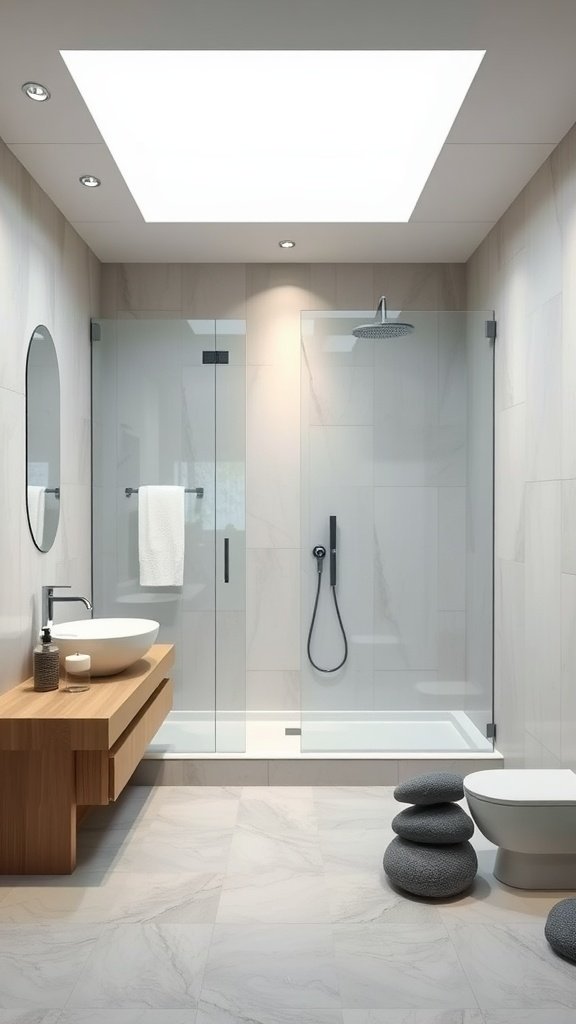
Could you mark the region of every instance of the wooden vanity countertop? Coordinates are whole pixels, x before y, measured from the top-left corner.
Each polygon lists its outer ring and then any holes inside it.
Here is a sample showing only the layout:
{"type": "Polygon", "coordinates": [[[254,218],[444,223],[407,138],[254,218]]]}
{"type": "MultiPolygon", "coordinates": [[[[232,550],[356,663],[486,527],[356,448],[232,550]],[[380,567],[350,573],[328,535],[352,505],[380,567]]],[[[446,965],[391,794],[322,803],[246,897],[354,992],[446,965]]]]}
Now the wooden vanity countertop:
{"type": "Polygon", "coordinates": [[[93,678],[89,690],[77,693],[68,693],[61,689],[43,693],[33,690],[33,680],[29,679],[0,696],[0,750],[29,750],[57,747],[61,750],[109,750],[126,729],[140,709],[169,675],[174,661],[174,646],[170,644],[157,644],[152,646],[146,656],[117,676],[93,678]]]}

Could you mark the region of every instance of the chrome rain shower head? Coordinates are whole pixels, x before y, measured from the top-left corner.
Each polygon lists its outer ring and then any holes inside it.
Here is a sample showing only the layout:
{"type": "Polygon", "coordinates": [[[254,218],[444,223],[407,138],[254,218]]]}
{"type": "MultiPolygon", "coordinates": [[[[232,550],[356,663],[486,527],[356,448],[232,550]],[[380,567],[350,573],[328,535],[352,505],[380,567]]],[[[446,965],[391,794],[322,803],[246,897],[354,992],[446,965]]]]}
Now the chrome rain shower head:
{"type": "Polygon", "coordinates": [[[381,320],[376,319],[370,323],[357,326],[352,332],[355,337],[366,339],[383,339],[399,337],[407,335],[414,331],[414,326],[409,323],[387,318],[387,312],[386,299],[383,295],[379,301],[378,307],[376,313],[376,317],[380,314],[381,320]]]}

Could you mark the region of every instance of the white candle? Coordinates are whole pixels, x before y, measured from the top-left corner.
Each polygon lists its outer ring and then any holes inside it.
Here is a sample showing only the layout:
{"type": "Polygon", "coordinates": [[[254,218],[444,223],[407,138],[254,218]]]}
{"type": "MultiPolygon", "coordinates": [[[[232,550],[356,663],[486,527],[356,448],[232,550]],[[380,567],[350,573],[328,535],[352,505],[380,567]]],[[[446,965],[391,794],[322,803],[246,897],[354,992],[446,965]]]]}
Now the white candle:
{"type": "Polygon", "coordinates": [[[65,665],[66,673],[71,676],[81,676],[85,677],[90,675],[91,665],[91,659],[89,655],[75,653],[77,654],[66,656],[65,661],[65,665]]]}

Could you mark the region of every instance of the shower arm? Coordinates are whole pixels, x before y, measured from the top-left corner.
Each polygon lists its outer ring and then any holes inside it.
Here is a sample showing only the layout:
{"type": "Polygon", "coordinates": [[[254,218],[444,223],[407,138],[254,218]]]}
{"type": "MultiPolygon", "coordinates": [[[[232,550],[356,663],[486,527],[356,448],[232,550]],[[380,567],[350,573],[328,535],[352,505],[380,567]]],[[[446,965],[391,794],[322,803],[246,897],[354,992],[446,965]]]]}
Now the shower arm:
{"type": "Polygon", "coordinates": [[[385,296],[381,296],[377,307],[376,314],[376,318],[380,312],[381,315],[381,322],[384,323],[387,319],[387,302],[385,296]]]}

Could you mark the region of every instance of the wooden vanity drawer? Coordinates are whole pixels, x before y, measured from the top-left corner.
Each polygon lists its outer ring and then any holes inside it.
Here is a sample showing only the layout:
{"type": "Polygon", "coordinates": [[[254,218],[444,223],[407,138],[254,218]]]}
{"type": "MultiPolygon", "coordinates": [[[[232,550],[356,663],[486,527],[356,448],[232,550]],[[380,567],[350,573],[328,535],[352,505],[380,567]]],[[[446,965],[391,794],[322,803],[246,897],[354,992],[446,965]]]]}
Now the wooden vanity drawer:
{"type": "Polygon", "coordinates": [[[116,800],[128,781],[141,759],[150,741],[158,730],[172,707],[173,691],[171,679],[165,679],[134,719],[109,752],[109,800],[116,800]]]}

